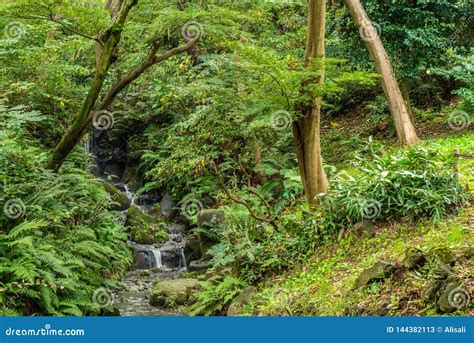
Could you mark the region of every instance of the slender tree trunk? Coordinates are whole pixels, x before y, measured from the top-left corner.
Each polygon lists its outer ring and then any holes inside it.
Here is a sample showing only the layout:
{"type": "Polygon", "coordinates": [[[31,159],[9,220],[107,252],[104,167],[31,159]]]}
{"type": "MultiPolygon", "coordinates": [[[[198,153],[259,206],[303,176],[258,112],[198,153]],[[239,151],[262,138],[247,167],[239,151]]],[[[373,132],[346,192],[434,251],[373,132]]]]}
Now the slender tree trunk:
{"type": "Polygon", "coordinates": [[[419,142],[415,129],[410,119],[409,113],[396,80],[392,67],[385,49],[377,32],[367,15],[359,0],[344,0],[345,3],[352,17],[358,28],[366,34],[364,41],[367,48],[374,62],[376,70],[381,76],[381,81],[384,92],[389,104],[394,123],[399,141],[401,145],[406,146],[413,145],[419,142]]]}
{"type": "Polygon", "coordinates": [[[401,91],[403,97],[412,123],[414,124],[416,123],[415,118],[413,111],[412,106],[410,95],[410,83],[408,78],[403,76],[402,81],[401,91]]]}
{"type": "MultiPolygon", "coordinates": [[[[261,169],[263,165],[262,156],[261,145],[258,139],[254,134],[253,136],[253,142],[255,165],[258,169],[261,169]]],[[[264,172],[263,170],[258,170],[256,174],[257,178],[257,182],[261,185],[265,184],[267,181],[267,177],[264,172]]]]}
{"type": "MultiPolygon", "coordinates": [[[[321,96],[314,99],[309,111],[303,110],[307,113],[300,113],[300,117],[293,125],[293,131],[294,139],[298,161],[299,170],[308,204],[316,204],[316,195],[327,191],[328,183],[323,167],[321,154],[320,139],[320,121],[322,100],[321,96]]],[[[308,5],[308,33],[306,47],[306,53],[305,64],[307,68],[312,62],[316,62],[320,63],[322,69],[324,69],[325,45],[325,30],[326,0],[309,0],[308,5]]],[[[318,84],[324,84],[324,72],[316,80],[318,84]]]]}
{"type": "Polygon", "coordinates": [[[66,158],[82,137],[84,125],[88,118],[99,96],[114,54],[121,38],[121,34],[131,8],[137,4],[138,0],[129,0],[121,9],[113,25],[100,37],[103,44],[96,70],[91,86],[79,113],[75,117],[72,124],[68,128],[49,159],[47,163],[46,168],[57,172],[66,158]]]}

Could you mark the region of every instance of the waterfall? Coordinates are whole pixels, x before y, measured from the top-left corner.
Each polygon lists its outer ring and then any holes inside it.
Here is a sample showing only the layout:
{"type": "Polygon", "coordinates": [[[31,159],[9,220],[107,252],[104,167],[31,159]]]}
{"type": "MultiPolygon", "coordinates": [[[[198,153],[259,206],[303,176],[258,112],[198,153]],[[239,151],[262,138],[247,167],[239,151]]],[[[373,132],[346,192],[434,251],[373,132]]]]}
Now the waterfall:
{"type": "Polygon", "coordinates": [[[162,260],[161,251],[158,249],[153,249],[153,251],[152,251],[155,258],[155,264],[157,268],[161,268],[163,267],[162,260]]]}
{"type": "Polygon", "coordinates": [[[186,269],[187,267],[186,259],[183,246],[182,248],[181,246],[180,251],[180,255],[179,268],[182,268],[186,269]]]}
{"type": "Polygon", "coordinates": [[[130,190],[127,184],[124,184],[125,196],[126,194],[127,198],[131,201],[131,206],[135,205],[135,202],[137,198],[137,195],[130,191],[130,190]]]}

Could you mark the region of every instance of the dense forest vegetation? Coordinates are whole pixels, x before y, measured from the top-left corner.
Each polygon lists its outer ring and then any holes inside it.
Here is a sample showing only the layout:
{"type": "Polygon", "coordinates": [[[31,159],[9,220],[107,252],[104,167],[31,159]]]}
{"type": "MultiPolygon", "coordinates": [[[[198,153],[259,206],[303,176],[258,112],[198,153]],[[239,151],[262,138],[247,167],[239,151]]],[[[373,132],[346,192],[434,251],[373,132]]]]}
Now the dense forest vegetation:
{"type": "Polygon", "coordinates": [[[441,314],[472,315],[474,245],[472,199],[474,156],[472,117],[474,108],[473,3],[469,0],[303,0],[299,1],[165,0],[1,0],[0,9],[0,315],[432,315],[441,314]]]}

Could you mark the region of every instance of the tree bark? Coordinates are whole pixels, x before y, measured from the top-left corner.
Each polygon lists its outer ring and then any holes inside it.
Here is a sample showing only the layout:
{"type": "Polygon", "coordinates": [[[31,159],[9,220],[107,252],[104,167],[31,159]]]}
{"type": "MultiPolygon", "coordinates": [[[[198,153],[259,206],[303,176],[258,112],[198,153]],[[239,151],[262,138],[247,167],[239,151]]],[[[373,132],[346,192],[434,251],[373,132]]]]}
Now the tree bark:
{"type": "MultiPolygon", "coordinates": [[[[308,204],[313,204],[317,203],[316,195],[327,191],[328,183],[326,175],[323,168],[320,143],[320,121],[322,101],[322,97],[316,97],[313,101],[309,110],[303,110],[299,118],[293,125],[293,133],[298,161],[299,170],[308,204]]],[[[308,67],[313,62],[319,62],[322,69],[321,75],[317,77],[316,82],[321,85],[324,84],[325,31],[326,0],[309,0],[308,5],[308,32],[306,46],[305,66],[308,67]]]]}
{"type": "Polygon", "coordinates": [[[359,29],[369,33],[369,37],[363,40],[374,62],[376,70],[381,76],[381,81],[384,92],[389,104],[392,116],[399,141],[402,146],[408,146],[413,145],[419,142],[418,138],[407,108],[396,80],[392,67],[385,49],[377,32],[366,13],[359,0],[344,0],[345,3],[354,21],[359,29]]]}
{"type": "Polygon", "coordinates": [[[402,85],[401,89],[402,95],[404,99],[411,121],[414,125],[416,123],[414,114],[413,112],[411,99],[410,94],[410,83],[408,78],[403,76],[402,81],[402,85]]]}

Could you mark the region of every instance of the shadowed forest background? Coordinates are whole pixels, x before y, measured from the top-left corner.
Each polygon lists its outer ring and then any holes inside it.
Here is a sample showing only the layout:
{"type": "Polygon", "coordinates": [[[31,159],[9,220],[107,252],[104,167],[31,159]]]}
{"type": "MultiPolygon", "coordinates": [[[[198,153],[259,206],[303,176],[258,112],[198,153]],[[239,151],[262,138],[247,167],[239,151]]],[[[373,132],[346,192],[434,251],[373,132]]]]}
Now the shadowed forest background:
{"type": "Polygon", "coordinates": [[[1,0],[0,15],[0,315],[86,316],[91,315],[149,316],[183,315],[296,316],[473,315],[473,259],[474,253],[472,196],[474,157],[473,1],[466,0],[308,0],[298,1],[166,0],[1,0]]]}

